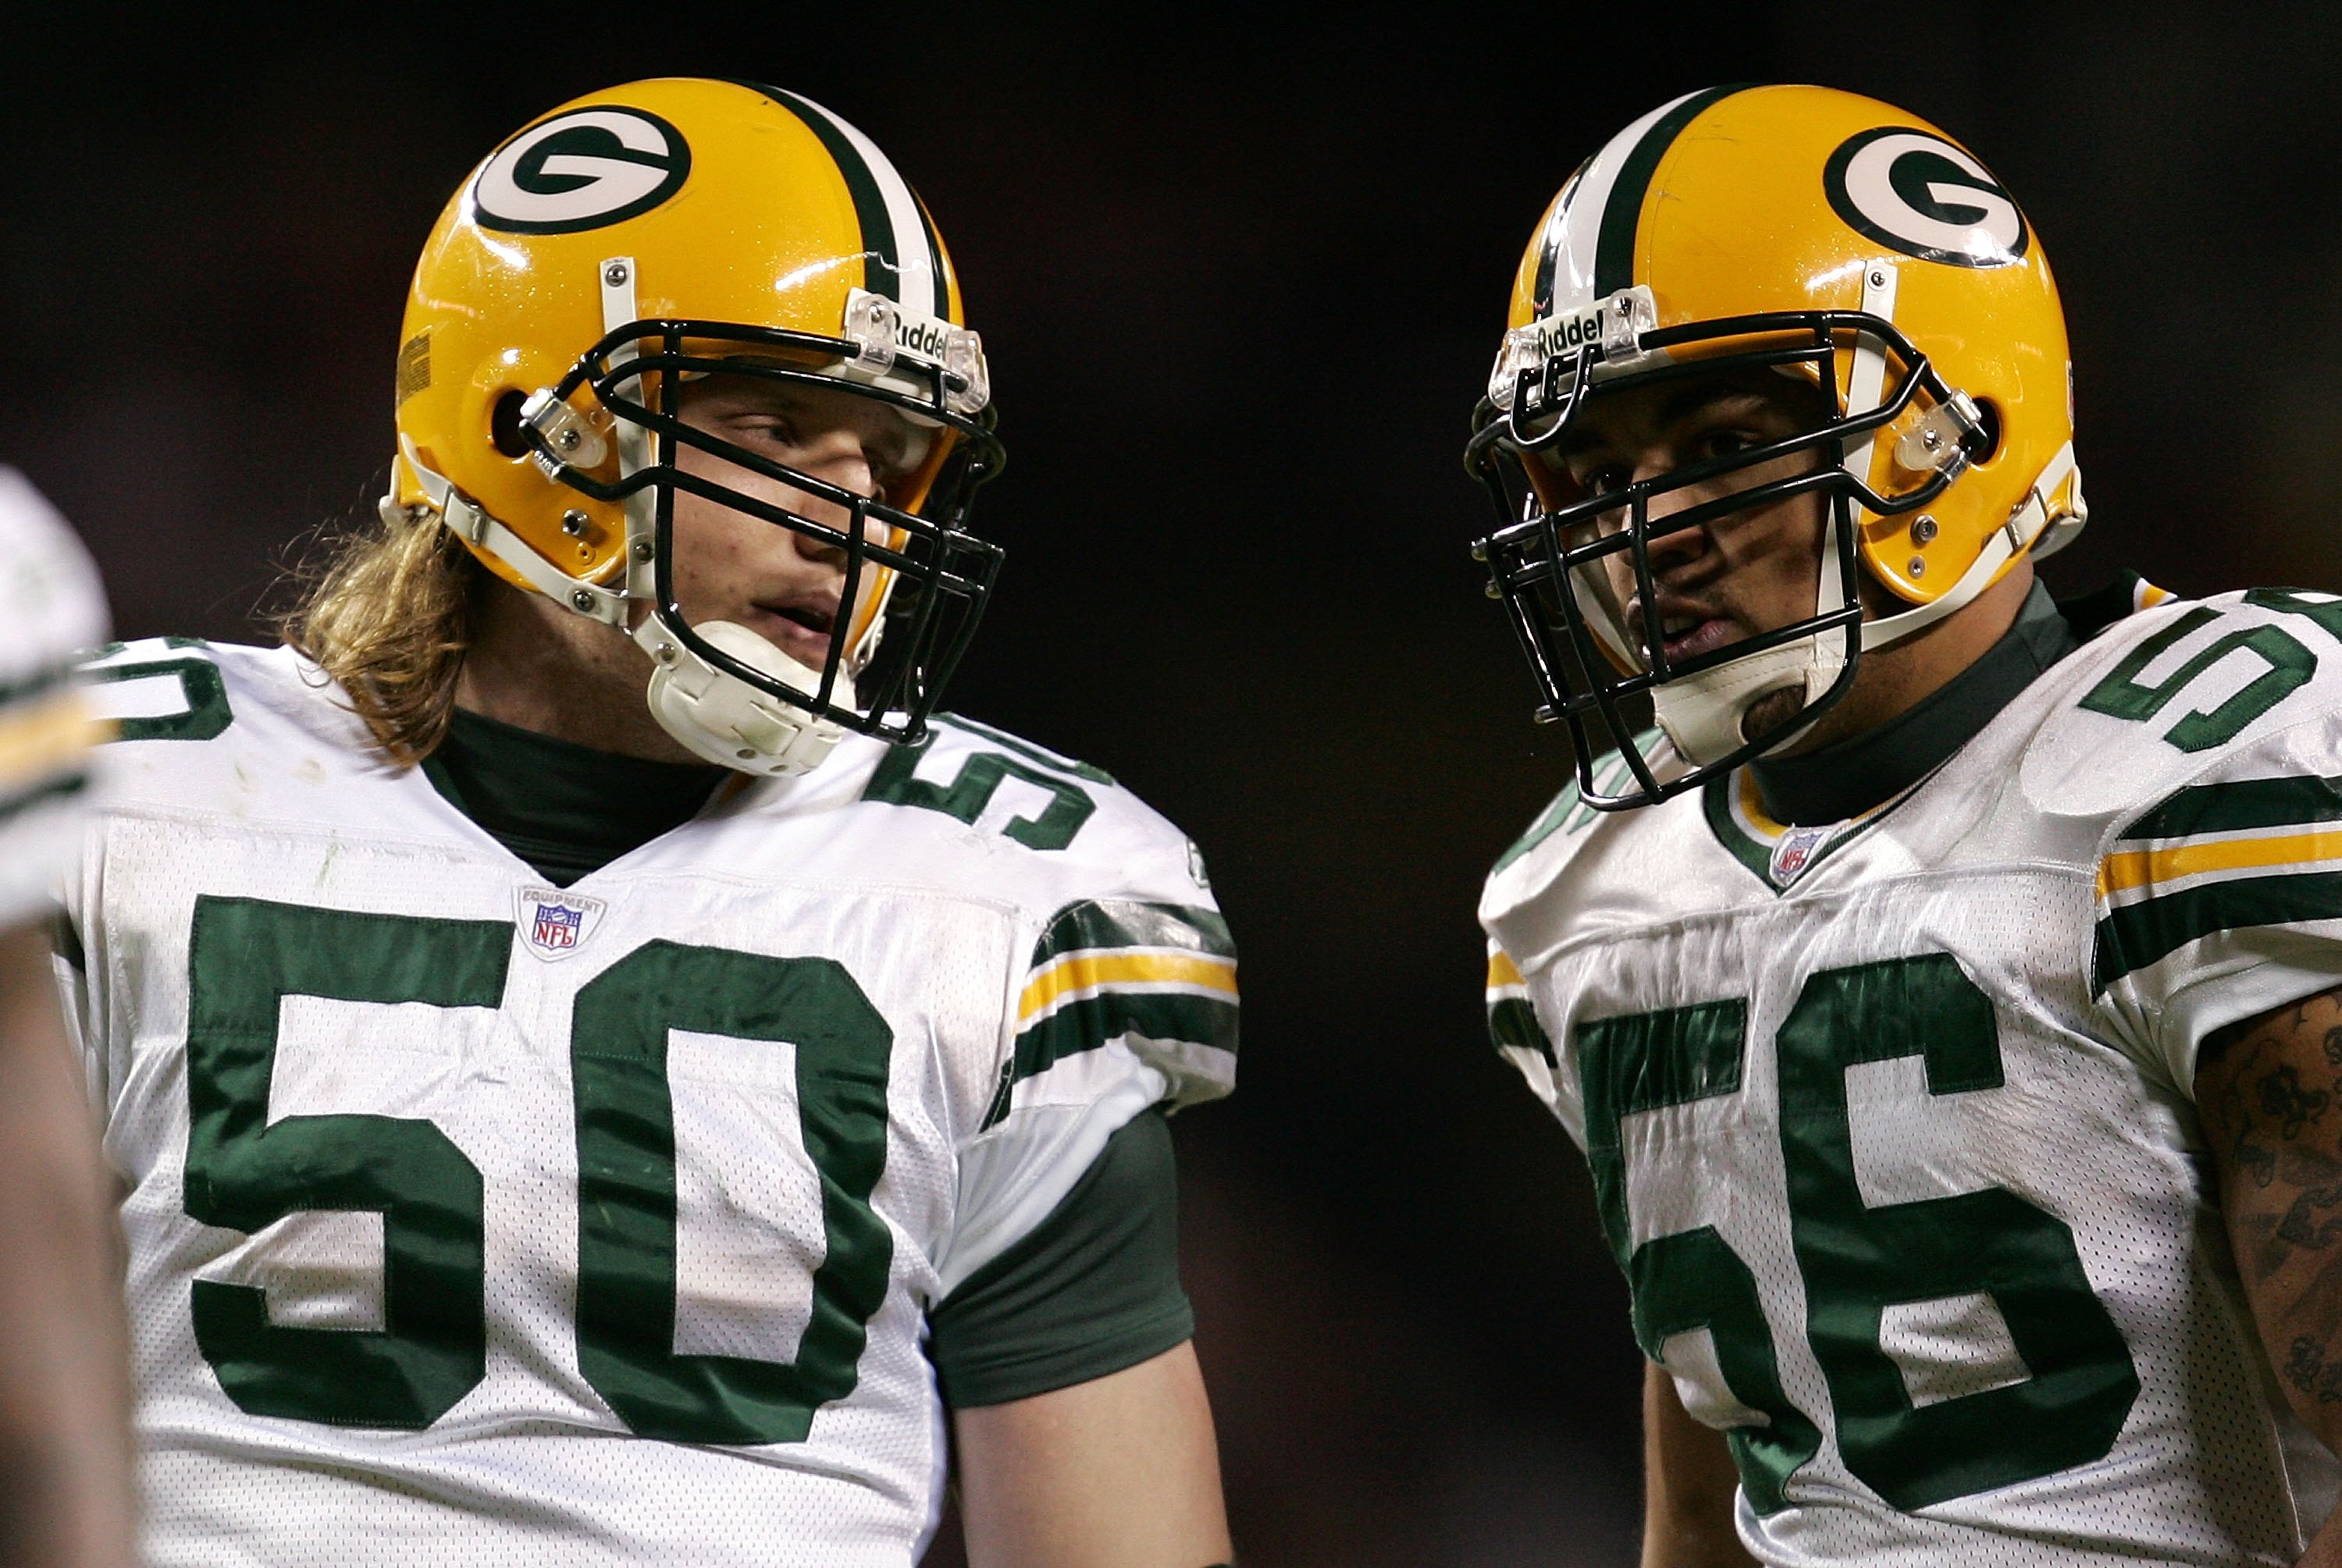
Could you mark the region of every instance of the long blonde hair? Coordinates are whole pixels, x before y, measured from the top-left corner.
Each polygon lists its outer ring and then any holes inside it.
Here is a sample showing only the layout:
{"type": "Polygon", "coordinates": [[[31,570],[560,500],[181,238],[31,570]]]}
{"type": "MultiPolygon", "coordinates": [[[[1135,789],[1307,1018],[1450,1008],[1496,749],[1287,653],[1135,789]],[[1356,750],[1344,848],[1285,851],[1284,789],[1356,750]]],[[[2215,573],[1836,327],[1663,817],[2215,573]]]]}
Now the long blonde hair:
{"type": "Polygon", "coordinates": [[[293,604],[274,618],[279,636],[336,681],[387,758],[399,768],[412,767],[441,744],[454,710],[458,674],[471,637],[475,597],[482,587],[483,570],[459,540],[428,509],[385,506],[375,521],[325,537],[311,558],[292,572],[293,604]]]}

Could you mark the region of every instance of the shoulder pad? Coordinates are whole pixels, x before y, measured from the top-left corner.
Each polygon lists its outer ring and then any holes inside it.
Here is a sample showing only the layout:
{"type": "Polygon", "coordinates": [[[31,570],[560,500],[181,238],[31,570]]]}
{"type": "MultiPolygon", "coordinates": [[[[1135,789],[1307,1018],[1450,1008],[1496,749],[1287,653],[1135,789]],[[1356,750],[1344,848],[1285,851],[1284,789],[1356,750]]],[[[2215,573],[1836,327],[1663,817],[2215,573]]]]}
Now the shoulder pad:
{"type": "Polygon", "coordinates": [[[2041,812],[2067,816],[2117,815],[2147,808],[2187,780],[2293,726],[2342,713],[2342,596],[2300,590],[2257,589],[2200,601],[2171,600],[2124,618],[2054,667],[2019,701],[2034,707],[2036,730],[2025,746],[2020,779],[2027,803],[2041,812]]]}
{"type": "Polygon", "coordinates": [[[113,725],[113,739],[124,742],[159,740],[206,741],[225,732],[233,721],[233,709],[216,649],[201,639],[166,636],[127,643],[115,642],[95,650],[82,669],[95,714],[113,725]]]}
{"type": "Polygon", "coordinates": [[[953,715],[936,715],[925,741],[886,748],[860,794],[867,802],[938,813],[973,827],[986,827],[1011,842],[1042,853],[1065,851],[1089,832],[1103,809],[1112,815],[1153,814],[1103,771],[1061,755],[999,730],[953,715]]]}

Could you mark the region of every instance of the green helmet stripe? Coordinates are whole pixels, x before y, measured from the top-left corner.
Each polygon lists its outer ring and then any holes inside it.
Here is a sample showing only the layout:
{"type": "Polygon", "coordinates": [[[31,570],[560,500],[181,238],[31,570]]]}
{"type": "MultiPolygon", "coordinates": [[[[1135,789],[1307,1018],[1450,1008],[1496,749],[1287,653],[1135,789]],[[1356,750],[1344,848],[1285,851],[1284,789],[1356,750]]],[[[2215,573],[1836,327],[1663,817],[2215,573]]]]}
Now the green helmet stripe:
{"type": "Polygon", "coordinates": [[[1632,265],[1639,218],[1651,179],[1666,152],[1686,126],[1711,105],[1746,88],[1746,83],[1713,88],[1687,96],[1649,127],[1621,165],[1604,207],[1596,249],[1595,292],[1599,299],[1633,285],[1632,265]]]}
{"type": "Polygon", "coordinates": [[[794,112],[822,142],[844,178],[853,203],[865,249],[866,289],[901,304],[901,268],[897,240],[886,201],[873,170],[836,120],[818,105],[783,89],[756,85],[756,89],[794,112]]]}

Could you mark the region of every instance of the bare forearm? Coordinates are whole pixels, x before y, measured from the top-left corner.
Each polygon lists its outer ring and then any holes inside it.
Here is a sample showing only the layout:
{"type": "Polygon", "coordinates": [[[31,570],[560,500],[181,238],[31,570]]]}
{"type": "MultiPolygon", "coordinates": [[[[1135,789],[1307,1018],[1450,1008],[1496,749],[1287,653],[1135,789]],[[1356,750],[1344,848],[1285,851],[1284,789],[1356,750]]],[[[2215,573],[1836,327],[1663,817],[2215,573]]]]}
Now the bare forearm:
{"type": "Polygon", "coordinates": [[[90,1120],[56,1014],[45,944],[37,934],[19,928],[0,935],[0,1519],[6,1520],[5,1560],[48,1568],[118,1568],[131,1557],[126,1368],[110,1189],[95,1146],[90,1120]]]}
{"type": "Polygon", "coordinates": [[[963,1411],[956,1415],[962,1506],[969,1558],[975,1568],[1206,1568],[1231,1559],[1210,1412],[1191,1343],[1107,1377],[1026,1400],[963,1411]]]}

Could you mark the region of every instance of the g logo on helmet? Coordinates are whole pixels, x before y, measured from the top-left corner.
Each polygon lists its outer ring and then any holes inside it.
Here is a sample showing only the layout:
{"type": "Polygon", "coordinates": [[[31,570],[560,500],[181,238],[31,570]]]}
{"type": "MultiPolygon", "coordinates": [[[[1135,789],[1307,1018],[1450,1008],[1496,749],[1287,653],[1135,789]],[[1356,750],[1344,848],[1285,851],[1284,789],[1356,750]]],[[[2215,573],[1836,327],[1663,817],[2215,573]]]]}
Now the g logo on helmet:
{"type": "Polygon", "coordinates": [[[1833,153],[1825,168],[1825,186],[1832,208],[1851,228],[1907,255],[1958,267],[1990,268],[2016,265],[2028,244],[2027,225],[2011,195],[1987,170],[1964,150],[1938,136],[1906,126],[1873,128],[1850,137],[1833,153]]]}
{"type": "Polygon", "coordinates": [[[597,105],[558,115],[522,132],[486,161],[475,183],[472,204],[475,219],[483,227],[520,234],[559,234],[606,226],[642,214],[664,203],[681,188],[689,173],[690,149],[676,127],[653,114],[628,107],[597,105]]]}

